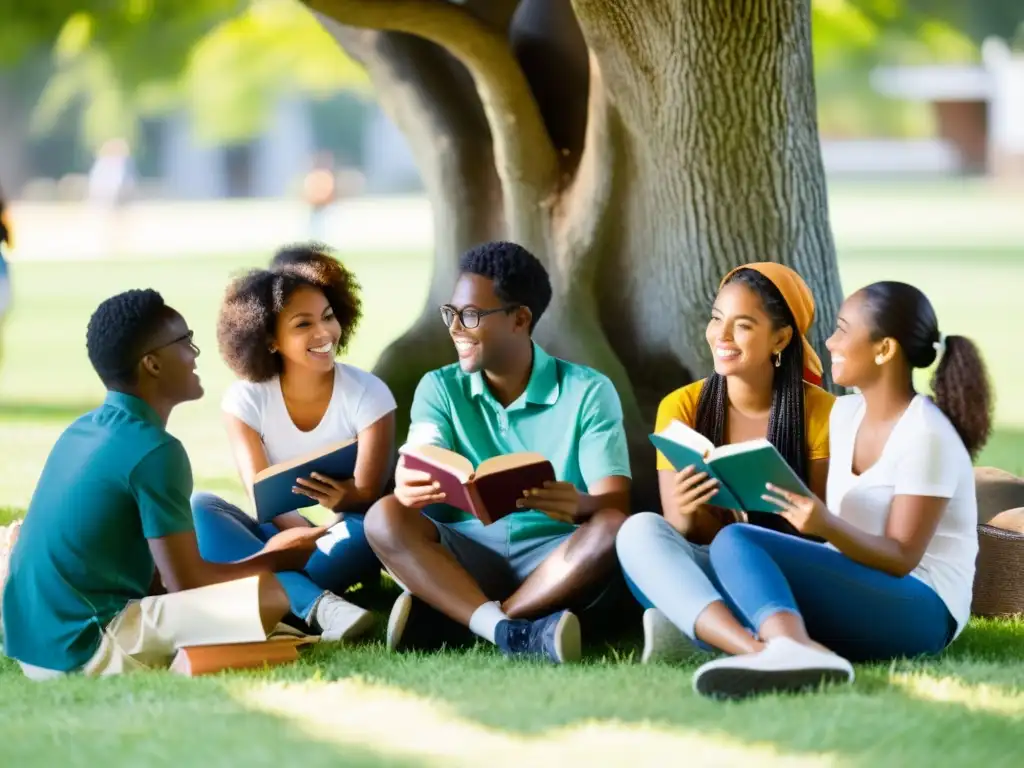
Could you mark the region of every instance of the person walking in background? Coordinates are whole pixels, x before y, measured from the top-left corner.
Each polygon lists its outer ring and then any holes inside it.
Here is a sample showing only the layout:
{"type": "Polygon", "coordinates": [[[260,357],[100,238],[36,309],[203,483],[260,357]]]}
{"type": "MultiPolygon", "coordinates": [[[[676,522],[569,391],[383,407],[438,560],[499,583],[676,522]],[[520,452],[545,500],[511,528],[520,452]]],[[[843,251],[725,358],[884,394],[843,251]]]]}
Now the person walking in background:
{"type": "Polygon", "coordinates": [[[120,253],[122,249],[123,209],[135,186],[135,171],[129,144],[123,139],[112,139],[102,144],[88,177],[88,199],[93,206],[97,225],[96,245],[100,258],[120,253]]]}
{"type": "Polygon", "coordinates": [[[305,176],[303,184],[303,198],[310,208],[309,231],[310,239],[321,242],[326,241],[327,219],[330,209],[337,197],[337,188],[335,176],[333,155],[328,151],[318,155],[315,159],[313,167],[305,176]]]}

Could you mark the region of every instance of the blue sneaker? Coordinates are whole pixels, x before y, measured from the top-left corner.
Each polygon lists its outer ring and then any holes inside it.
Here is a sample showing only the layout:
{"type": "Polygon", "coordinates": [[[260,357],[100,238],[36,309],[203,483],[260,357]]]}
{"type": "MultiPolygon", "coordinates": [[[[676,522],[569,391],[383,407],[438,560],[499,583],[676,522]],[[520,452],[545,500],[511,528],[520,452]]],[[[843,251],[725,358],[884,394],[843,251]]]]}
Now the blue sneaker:
{"type": "Polygon", "coordinates": [[[538,620],[508,620],[500,622],[496,628],[495,637],[496,643],[506,656],[515,657],[541,657],[556,663],[574,662],[579,660],[581,653],[581,634],[579,620],[574,614],[568,611],[561,611],[538,620]]]}

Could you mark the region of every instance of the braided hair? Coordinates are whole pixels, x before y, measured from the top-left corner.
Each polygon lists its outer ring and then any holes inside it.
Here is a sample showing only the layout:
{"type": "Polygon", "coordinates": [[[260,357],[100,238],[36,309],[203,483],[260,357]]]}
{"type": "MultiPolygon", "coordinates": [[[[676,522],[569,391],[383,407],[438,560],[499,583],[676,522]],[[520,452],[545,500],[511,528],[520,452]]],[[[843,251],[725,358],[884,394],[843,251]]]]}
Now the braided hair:
{"type": "MultiPolygon", "coordinates": [[[[807,481],[808,463],[806,452],[803,373],[804,369],[804,353],[793,314],[777,287],[766,277],[755,270],[743,269],[736,272],[726,281],[726,285],[736,283],[746,286],[761,298],[764,310],[770,319],[775,330],[788,326],[794,329],[794,337],[782,352],[780,365],[775,371],[767,437],[801,479],[807,481]]],[[[724,445],[727,410],[727,383],[724,376],[713,373],[706,380],[701,390],[696,412],[695,429],[716,446],[724,445]]]]}

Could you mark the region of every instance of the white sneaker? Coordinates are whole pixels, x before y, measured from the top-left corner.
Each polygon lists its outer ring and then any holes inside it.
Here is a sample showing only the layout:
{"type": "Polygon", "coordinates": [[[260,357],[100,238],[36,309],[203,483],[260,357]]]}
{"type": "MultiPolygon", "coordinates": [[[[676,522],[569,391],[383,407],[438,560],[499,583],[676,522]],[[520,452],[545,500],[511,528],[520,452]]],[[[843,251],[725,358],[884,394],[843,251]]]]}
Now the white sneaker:
{"type": "Polygon", "coordinates": [[[710,661],[699,668],[693,677],[693,686],[696,693],[716,698],[737,699],[764,693],[802,691],[815,688],[826,682],[851,682],[855,679],[853,667],[847,660],[833,653],[812,648],[785,637],[771,639],[762,651],[710,661]]]}
{"type": "Polygon", "coordinates": [[[662,662],[667,663],[680,663],[704,651],[680,630],[659,610],[655,608],[645,609],[643,617],[644,645],[641,658],[643,664],[662,662]]]}
{"type": "Polygon", "coordinates": [[[373,614],[331,593],[325,593],[317,602],[311,624],[320,631],[320,642],[334,642],[350,640],[364,633],[374,625],[373,614]]]}
{"type": "Polygon", "coordinates": [[[391,651],[398,650],[413,607],[414,599],[413,594],[404,590],[394,603],[389,617],[386,634],[386,647],[391,651]]]}

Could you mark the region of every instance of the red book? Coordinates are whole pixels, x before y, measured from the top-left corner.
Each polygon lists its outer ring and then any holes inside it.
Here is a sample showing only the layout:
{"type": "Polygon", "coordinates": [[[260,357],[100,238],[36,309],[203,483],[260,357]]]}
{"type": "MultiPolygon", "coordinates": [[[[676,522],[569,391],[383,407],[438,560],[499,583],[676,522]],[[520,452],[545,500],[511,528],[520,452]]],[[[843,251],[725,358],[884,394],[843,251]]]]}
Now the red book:
{"type": "Polygon", "coordinates": [[[530,452],[514,453],[487,459],[474,469],[470,461],[457,453],[432,445],[402,446],[399,452],[404,456],[407,467],[428,473],[440,486],[446,497],[444,502],[474,516],[486,526],[517,510],[516,504],[527,490],[542,488],[545,482],[557,480],[552,464],[542,455],[530,452]]]}

